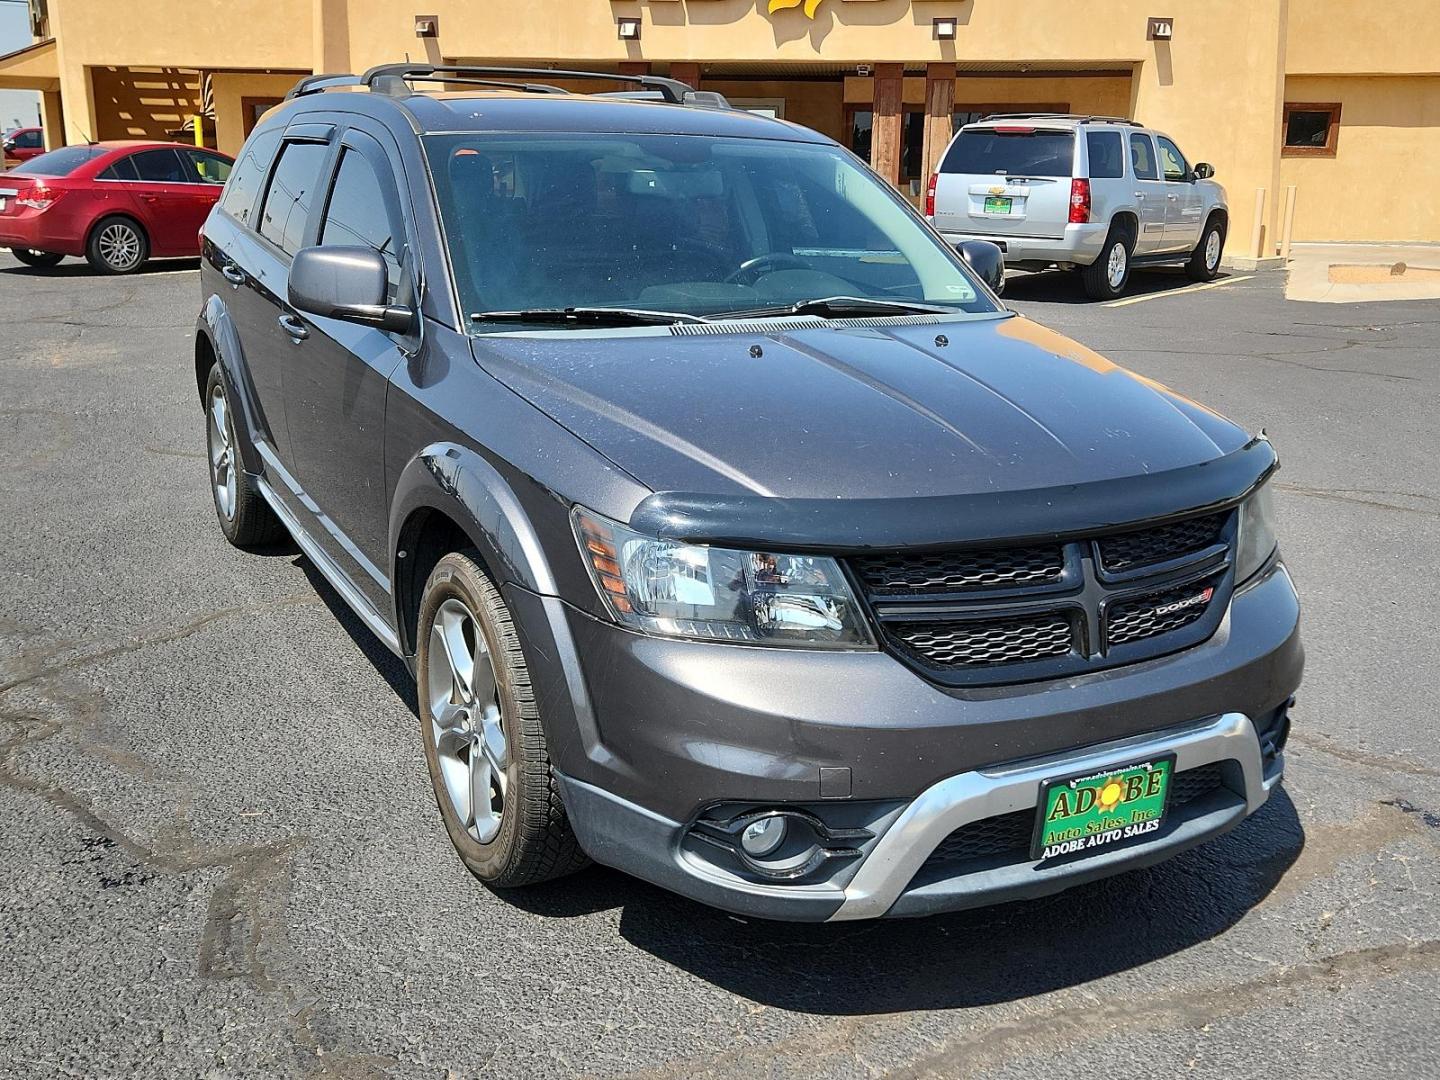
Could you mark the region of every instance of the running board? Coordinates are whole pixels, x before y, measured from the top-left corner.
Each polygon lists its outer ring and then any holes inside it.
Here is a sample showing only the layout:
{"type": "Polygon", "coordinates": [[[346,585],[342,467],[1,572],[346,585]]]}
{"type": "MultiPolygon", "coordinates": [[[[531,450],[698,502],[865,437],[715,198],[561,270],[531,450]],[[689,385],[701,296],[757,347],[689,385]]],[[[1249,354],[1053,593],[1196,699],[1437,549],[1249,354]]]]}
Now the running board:
{"type": "Polygon", "coordinates": [[[251,475],[263,497],[306,556],[353,611],[388,649],[403,659],[403,652],[396,632],[373,607],[328,554],[310,536],[294,515],[276,494],[265,477],[251,475]]]}

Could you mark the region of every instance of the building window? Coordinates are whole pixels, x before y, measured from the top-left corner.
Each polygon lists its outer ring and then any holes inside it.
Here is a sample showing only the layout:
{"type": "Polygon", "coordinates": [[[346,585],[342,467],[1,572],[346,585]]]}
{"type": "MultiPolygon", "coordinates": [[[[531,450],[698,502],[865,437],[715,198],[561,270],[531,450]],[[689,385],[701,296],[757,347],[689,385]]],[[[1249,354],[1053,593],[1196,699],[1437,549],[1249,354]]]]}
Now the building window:
{"type": "Polygon", "coordinates": [[[850,106],[847,110],[847,132],[849,149],[868,164],[871,160],[873,122],[873,110],[867,107],[850,106]]]}
{"type": "Polygon", "coordinates": [[[1284,107],[1282,156],[1336,156],[1341,107],[1340,103],[1286,103],[1284,107]]]}
{"type": "Polygon", "coordinates": [[[247,139],[266,111],[283,103],[283,99],[276,97],[241,97],[241,103],[243,134],[247,139]]]}

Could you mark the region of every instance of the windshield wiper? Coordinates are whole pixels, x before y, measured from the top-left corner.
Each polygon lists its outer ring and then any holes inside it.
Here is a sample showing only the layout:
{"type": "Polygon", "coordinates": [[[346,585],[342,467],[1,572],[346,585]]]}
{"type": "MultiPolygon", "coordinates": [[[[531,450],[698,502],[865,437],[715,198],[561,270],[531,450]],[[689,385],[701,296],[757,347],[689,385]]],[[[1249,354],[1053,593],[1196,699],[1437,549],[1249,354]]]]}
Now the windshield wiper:
{"type": "Polygon", "coordinates": [[[874,314],[956,314],[959,309],[951,306],[850,296],[832,296],[801,301],[794,304],[726,313],[724,318],[760,318],[796,315],[839,316],[860,316],[874,314]]]}
{"type": "Polygon", "coordinates": [[[592,324],[621,326],[630,325],[670,325],[676,323],[702,323],[710,320],[692,314],[631,308],[591,307],[569,307],[565,308],[545,308],[505,311],[483,311],[470,314],[473,321],[592,324]]]}

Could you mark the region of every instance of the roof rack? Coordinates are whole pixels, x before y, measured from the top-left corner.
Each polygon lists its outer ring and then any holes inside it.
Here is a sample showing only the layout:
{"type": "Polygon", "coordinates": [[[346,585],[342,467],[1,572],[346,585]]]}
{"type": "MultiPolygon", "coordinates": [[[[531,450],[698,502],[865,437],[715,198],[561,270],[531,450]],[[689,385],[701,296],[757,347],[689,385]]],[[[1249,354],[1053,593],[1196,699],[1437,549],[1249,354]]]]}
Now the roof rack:
{"type": "Polygon", "coordinates": [[[591,71],[495,66],[410,64],[404,63],[372,66],[357,81],[375,92],[395,96],[406,96],[414,92],[406,84],[412,80],[449,82],[467,82],[483,80],[480,85],[509,86],[539,92],[567,92],[547,84],[508,81],[535,75],[549,78],[598,80],[634,84],[646,90],[659,92],[663,100],[672,104],[687,104],[727,107],[722,95],[698,92],[682,81],[651,75],[631,75],[591,71]]]}
{"type": "Polygon", "coordinates": [[[352,73],[332,73],[328,74],[318,74],[301,78],[285,96],[285,100],[320,92],[331,87],[361,85],[359,79],[352,73]]]}
{"type": "Polygon", "coordinates": [[[1115,123],[1138,127],[1144,126],[1137,121],[1127,118],[1099,115],[1076,114],[1053,112],[1019,112],[1017,113],[996,113],[984,115],[979,122],[996,120],[1027,119],[1056,119],[1073,120],[1079,123],[1115,123]]]}

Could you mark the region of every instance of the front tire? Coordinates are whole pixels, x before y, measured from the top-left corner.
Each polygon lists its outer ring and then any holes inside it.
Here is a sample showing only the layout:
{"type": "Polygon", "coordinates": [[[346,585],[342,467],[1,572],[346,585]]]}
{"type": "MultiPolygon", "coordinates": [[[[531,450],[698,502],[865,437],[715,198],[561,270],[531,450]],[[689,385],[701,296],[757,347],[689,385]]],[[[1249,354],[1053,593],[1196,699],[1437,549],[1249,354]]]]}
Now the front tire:
{"type": "Polygon", "coordinates": [[[244,550],[268,547],[285,537],[286,530],[257,489],[250,475],[244,469],[234,425],[234,415],[219,363],[212,366],[208,379],[205,399],[207,440],[207,459],[210,473],[212,498],[220,528],[231,544],[244,550]]]}
{"type": "Polygon", "coordinates": [[[10,248],[11,254],[19,261],[28,266],[39,268],[50,268],[59,264],[64,257],[62,254],[46,252],[24,248],[10,248]]]}
{"type": "Polygon", "coordinates": [[[498,590],[470,553],[450,553],[441,559],[425,584],[417,624],[417,695],[421,734],[434,792],[447,833],[466,866],[485,884],[498,888],[530,885],[567,874],[587,863],[570,827],[551,766],[527,667],[509,611],[498,590]]]}
{"type": "Polygon", "coordinates": [[[140,269],[148,259],[150,244],[142,227],[132,219],[121,216],[112,216],[102,220],[92,230],[86,248],[86,257],[92,268],[101,273],[115,275],[132,273],[140,269]]]}
{"type": "Polygon", "coordinates": [[[1098,300],[1110,300],[1118,298],[1124,293],[1130,277],[1131,256],[1135,242],[1130,230],[1122,225],[1117,224],[1112,226],[1099,256],[1094,263],[1081,269],[1080,274],[1085,291],[1090,298],[1098,300]]]}
{"type": "Polygon", "coordinates": [[[1217,277],[1226,237],[1226,228],[1223,220],[1213,217],[1207,221],[1199,243],[1192,253],[1185,269],[1188,277],[1193,281],[1200,282],[1210,281],[1217,277]]]}

